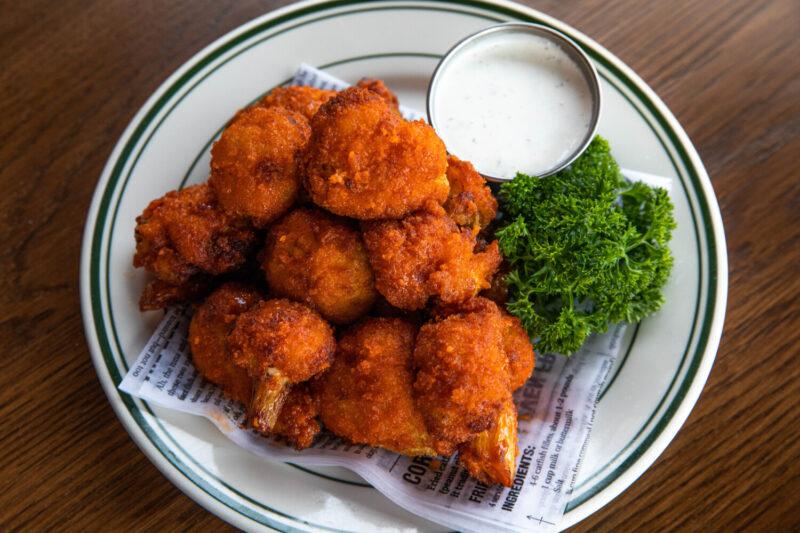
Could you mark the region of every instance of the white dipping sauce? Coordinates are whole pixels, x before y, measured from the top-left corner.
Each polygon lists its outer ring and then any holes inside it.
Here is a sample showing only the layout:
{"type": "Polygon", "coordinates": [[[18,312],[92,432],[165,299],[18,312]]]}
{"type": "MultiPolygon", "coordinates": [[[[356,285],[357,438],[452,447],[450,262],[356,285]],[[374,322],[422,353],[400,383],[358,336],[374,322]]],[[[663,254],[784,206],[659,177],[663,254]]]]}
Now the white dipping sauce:
{"type": "Polygon", "coordinates": [[[514,34],[500,33],[476,41],[454,55],[440,75],[434,101],[436,127],[448,150],[459,158],[470,160],[479,172],[499,178],[513,178],[517,171],[532,175],[540,174],[554,167],[575,152],[583,142],[589,129],[592,115],[592,99],[589,84],[577,64],[559,45],[544,37],[521,33],[514,34]]]}

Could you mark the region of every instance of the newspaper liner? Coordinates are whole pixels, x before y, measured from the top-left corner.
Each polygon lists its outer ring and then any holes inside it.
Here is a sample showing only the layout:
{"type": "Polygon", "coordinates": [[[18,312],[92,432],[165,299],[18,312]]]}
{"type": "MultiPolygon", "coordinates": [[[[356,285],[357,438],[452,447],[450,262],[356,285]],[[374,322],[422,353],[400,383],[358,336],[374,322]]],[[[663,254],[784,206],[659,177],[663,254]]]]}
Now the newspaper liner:
{"type": "MultiPolygon", "coordinates": [[[[206,417],[224,434],[239,446],[265,458],[313,466],[339,466],[352,470],[396,504],[431,521],[466,532],[477,531],[520,532],[527,531],[546,532],[557,531],[593,424],[597,400],[618,352],[625,325],[612,326],[608,332],[591,336],[579,351],[568,358],[557,354],[538,355],[533,376],[514,395],[519,414],[517,471],[512,487],[488,486],[469,476],[465,469],[458,466],[456,457],[416,458],[365,445],[352,445],[324,430],[311,447],[299,452],[282,444],[280,438],[263,436],[252,430],[241,429],[245,414],[244,406],[225,397],[221,388],[205,380],[193,366],[188,340],[191,307],[170,308],[119,386],[123,392],[160,406],[206,417]]],[[[302,63],[292,83],[340,90],[348,84],[302,63]]],[[[644,179],[651,184],[669,187],[669,179],[637,173],[634,179],[644,179]]],[[[408,119],[423,118],[420,113],[401,106],[401,112],[408,119]]]]}

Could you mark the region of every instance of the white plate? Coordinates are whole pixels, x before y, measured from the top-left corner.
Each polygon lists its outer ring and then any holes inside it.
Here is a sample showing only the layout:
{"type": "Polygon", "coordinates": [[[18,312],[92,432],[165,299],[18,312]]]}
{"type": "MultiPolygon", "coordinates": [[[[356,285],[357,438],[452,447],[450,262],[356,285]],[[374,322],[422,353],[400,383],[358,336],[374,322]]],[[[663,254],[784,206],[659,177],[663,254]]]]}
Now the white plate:
{"type": "Polygon", "coordinates": [[[156,408],[119,392],[116,387],[159,320],[160,313],[139,313],[136,303],[148,275],[132,268],[134,220],[152,198],[207,177],[210,144],[232,114],[274,87],[287,82],[302,60],[352,82],[363,76],[382,77],[404,104],[423,110],[427,82],[442,53],[464,36],[498,22],[522,20],[548,25],[564,33],[583,46],[601,74],[605,105],[598,132],[609,141],[621,166],[675,178],[672,194],[678,226],[672,241],[676,264],[665,290],[666,304],[659,313],[627,331],[621,354],[601,400],[591,440],[565,516],[564,528],[577,522],[612,500],[651,465],[678,431],[699,396],[712,365],[721,334],[727,295],[727,257],[722,223],[713,190],[698,155],[675,118],[646,84],[609,52],[575,30],[543,14],[513,3],[481,0],[392,2],[340,0],[294,4],[245,24],[202,50],[162,84],[136,115],[116,145],[99,180],[86,222],[81,267],[82,309],[86,332],[96,370],[111,404],[128,432],[153,463],[175,484],[198,503],[235,526],[249,530],[272,528],[293,531],[440,531],[444,529],[403,511],[350,473],[339,469],[308,469],[264,460],[235,447],[206,420],[156,408]]]}

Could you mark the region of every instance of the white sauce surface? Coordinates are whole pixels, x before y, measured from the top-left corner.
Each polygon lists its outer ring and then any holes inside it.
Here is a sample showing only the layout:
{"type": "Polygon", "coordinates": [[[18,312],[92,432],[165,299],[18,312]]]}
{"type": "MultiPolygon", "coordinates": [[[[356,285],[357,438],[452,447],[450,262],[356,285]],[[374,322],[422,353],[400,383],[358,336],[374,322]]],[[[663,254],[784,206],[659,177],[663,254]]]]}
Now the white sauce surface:
{"type": "Polygon", "coordinates": [[[499,33],[478,40],[456,54],[440,74],[433,102],[437,132],[446,144],[448,151],[460,158],[471,161],[479,172],[500,178],[513,178],[518,171],[535,176],[552,168],[573,153],[583,141],[590,126],[592,103],[589,85],[578,66],[559,45],[543,37],[522,33],[514,34],[499,33]]]}

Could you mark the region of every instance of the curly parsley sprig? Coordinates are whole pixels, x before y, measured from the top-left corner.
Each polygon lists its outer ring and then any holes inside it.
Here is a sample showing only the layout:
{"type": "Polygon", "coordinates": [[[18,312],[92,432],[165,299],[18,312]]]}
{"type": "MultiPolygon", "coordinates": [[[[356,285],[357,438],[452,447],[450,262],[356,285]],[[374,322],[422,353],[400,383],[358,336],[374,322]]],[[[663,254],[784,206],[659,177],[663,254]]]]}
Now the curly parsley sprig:
{"type": "Polygon", "coordinates": [[[659,309],[664,301],[660,291],[674,262],[667,244],[676,225],[672,213],[673,207],[665,190],[638,183],[629,184],[624,180],[605,140],[598,136],[569,168],[541,179],[521,174],[500,188],[501,209],[507,222],[496,234],[502,253],[512,268],[506,279],[511,295],[508,310],[520,319],[532,338],[538,338],[534,346],[542,352],[557,352],[569,355],[577,350],[592,332],[605,331],[610,323],[637,322],[659,309]]]}

